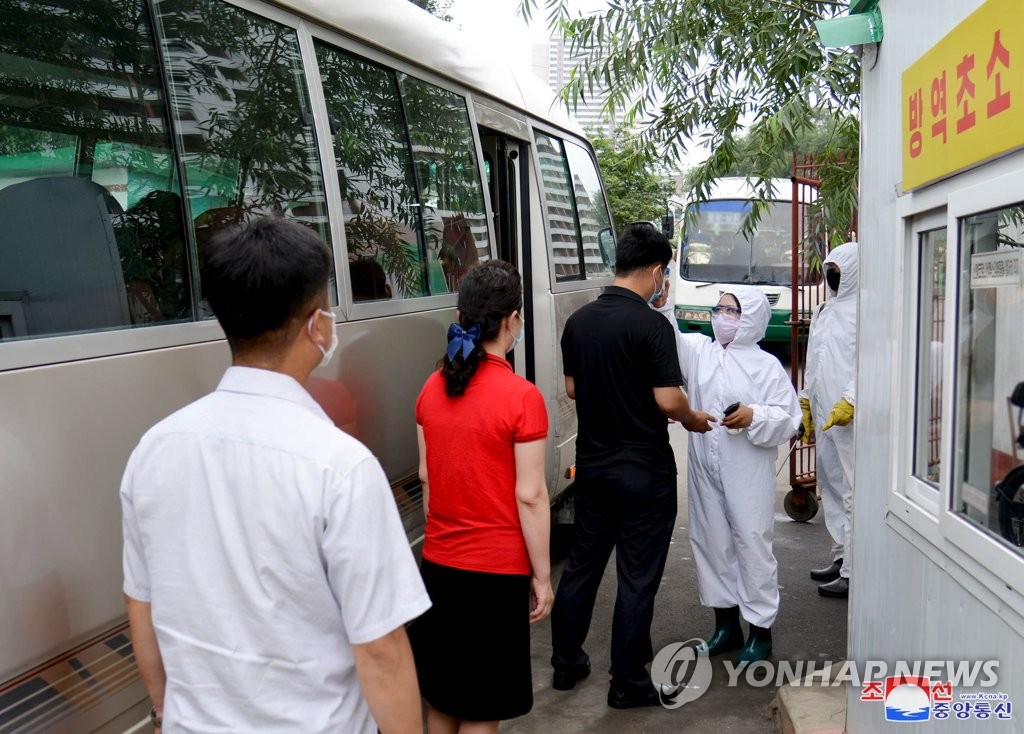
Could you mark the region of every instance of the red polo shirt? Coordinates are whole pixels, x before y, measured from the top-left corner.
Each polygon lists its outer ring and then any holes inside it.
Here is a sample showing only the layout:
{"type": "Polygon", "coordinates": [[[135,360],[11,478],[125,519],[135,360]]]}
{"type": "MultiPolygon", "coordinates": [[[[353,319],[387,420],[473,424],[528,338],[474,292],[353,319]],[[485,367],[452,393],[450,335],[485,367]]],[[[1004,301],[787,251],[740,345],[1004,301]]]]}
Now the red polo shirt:
{"type": "Polygon", "coordinates": [[[440,371],[429,376],[416,404],[416,421],[424,430],[429,488],[429,505],[422,556],[432,562],[455,568],[493,573],[530,575],[531,569],[520,522],[516,497],[515,445],[547,438],[548,418],[543,398],[536,386],[514,373],[505,359],[487,355],[470,381],[464,396],[448,398],[440,371]]]}

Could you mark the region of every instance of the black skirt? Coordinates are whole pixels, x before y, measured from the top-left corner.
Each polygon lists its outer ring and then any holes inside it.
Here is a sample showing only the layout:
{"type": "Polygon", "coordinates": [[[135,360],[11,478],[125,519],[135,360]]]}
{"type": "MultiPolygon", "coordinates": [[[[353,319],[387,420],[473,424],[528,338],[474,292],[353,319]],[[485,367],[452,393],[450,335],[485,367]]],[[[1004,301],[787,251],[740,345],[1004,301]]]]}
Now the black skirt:
{"type": "Polygon", "coordinates": [[[422,695],[433,708],[456,718],[473,721],[494,721],[514,718],[530,711],[533,703],[530,652],[530,577],[469,571],[436,564],[423,559],[420,573],[433,606],[409,626],[408,631],[413,650],[422,695]]]}

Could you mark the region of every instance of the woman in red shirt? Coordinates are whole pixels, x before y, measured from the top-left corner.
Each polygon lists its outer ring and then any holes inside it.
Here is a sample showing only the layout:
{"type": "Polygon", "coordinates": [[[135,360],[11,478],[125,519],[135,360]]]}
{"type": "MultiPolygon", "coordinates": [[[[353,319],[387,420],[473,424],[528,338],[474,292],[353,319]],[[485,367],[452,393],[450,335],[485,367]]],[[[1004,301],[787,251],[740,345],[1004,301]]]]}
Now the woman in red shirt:
{"type": "Polygon", "coordinates": [[[544,467],[548,421],[543,399],[537,387],[515,373],[503,356],[515,347],[523,333],[521,276],[511,264],[492,260],[470,268],[460,284],[456,322],[449,327],[447,351],[439,369],[426,381],[416,405],[420,459],[419,470],[427,519],[421,572],[434,606],[409,628],[421,687],[428,704],[428,731],[432,734],[497,732],[499,720],[522,716],[532,708],[529,626],[549,615],[553,600],[549,554],[550,515],[544,467]]]}

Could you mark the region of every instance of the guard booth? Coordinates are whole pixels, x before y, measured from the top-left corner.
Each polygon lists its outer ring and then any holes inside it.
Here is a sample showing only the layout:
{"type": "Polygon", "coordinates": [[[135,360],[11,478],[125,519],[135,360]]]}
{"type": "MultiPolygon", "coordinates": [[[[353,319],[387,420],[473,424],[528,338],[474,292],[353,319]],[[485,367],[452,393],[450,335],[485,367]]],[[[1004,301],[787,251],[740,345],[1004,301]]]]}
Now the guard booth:
{"type": "MultiPolygon", "coordinates": [[[[867,661],[908,661],[998,661],[998,683],[973,690],[1005,695],[982,706],[959,697],[971,687],[955,681],[943,707],[933,695],[922,724],[889,724],[882,704],[851,684],[847,692],[848,732],[1024,732],[1024,504],[1020,406],[1024,401],[1024,267],[1024,5],[1018,0],[933,0],[925,5],[905,0],[851,1],[851,14],[872,13],[884,28],[884,40],[861,46],[862,78],[860,276],[855,480],[851,592],[849,602],[849,658],[862,670],[867,661]]],[[[922,674],[945,685],[949,668],[922,674]]]]}

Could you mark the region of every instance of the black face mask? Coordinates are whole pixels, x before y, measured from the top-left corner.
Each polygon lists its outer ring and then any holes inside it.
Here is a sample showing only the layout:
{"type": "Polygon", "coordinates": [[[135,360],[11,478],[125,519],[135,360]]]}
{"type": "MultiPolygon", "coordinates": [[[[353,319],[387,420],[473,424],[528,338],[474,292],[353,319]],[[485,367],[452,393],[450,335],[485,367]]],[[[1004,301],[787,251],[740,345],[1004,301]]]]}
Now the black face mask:
{"type": "Polygon", "coordinates": [[[841,278],[841,274],[840,271],[833,269],[826,270],[826,281],[830,289],[834,291],[838,291],[841,278]]]}

